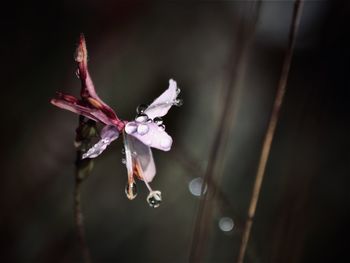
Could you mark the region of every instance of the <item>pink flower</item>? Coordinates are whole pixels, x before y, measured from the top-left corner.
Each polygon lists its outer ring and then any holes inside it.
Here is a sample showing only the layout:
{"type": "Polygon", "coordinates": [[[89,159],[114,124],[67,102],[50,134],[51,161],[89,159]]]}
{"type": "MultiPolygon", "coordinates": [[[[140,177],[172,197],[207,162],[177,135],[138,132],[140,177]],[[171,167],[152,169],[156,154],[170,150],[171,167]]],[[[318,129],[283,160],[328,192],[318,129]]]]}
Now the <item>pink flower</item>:
{"type": "Polygon", "coordinates": [[[84,153],[82,158],[94,158],[98,156],[107,148],[110,143],[118,138],[121,133],[123,133],[125,153],[125,160],[128,176],[128,182],[125,190],[127,197],[131,200],[135,198],[137,194],[136,190],[135,177],[143,181],[146,185],[150,192],[147,198],[148,203],[153,207],[159,207],[161,200],[161,192],[152,190],[149,184],[154,178],[156,171],[151,148],[155,148],[168,152],[171,148],[173,140],[166,132],[161,117],[165,116],[171,107],[175,105],[179,106],[183,103],[177,97],[180,92],[175,81],[171,79],[169,81],[169,87],[156,99],[148,106],[144,105],[140,105],[137,110],[138,114],[134,120],[129,122],[119,119],[114,110],[101,100],[96,92],[87,67],[87,52],[85,40],[83,35],[81,35],[75,59],[78,64],[77,74],[81,81],[81,98],[79,99],[69,94],[58,93],[57,98],[52,99],[51,103],[56,106],[73,112],[100,123],[104,125],[100,133],[100,140],[86,152],[84,153]]]}

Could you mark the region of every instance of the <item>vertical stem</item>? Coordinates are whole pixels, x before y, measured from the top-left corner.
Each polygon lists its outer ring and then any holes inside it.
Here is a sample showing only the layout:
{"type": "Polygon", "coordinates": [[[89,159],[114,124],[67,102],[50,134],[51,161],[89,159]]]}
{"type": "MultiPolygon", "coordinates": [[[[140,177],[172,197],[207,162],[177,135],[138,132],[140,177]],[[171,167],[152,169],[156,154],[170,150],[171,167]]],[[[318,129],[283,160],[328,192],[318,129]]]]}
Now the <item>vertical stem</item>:
{"type": "Polygon", "coordinates": [[[75,171],[75,177],[74,200],[74,213],[75,225],[77,233],[80,248],[83,259],[85,263],[90,263],[91,259],[90,252],[87,244],[85,231],[83,219],[83,214],[81,204],[81,193],[82,185],[84,181],[90,174],[92,170],[93,166],[93,161],[90,159],[86,159],[82,160],[82,155],[83,149],[90,146],[91,140],[95,136],[96,129],[96,123],[90,120],[86,121],[84,117],[80,115],[79,120],[78,126],[76,130],[76,136],[75,143],[77,148],[76,152],[75,171]]]}
{"type": "Polygon", "coordinates": [[[79,242],[81,252],[85,263],[90,263],[91,261],[90,253],[87,244],[86,240],[84,227],[83,216],[81,206],[81,191],[82,183],[83,181],[77,178],[76,178],[75,182],[74,197],[74,210],[75,224],[79,242]]]}
{"type": "Polygon", "coordinates": [[[235,104],[233,99],[238,96],[234,91],[234,85],[237,83],[245,68],[247,52],[250,46],[251,41],[254,34],[258,11],[260,7],[260,0],[249,3],[249,7],[254,11],[254,15],[250,22],[246,23],[241,17],[236,38],[239,40],[232,54],[232,71],[225,96],[225,100],[222,106],[219,123],[209,154],[208,162],[202,186],[201,198],[193,235],[189,260],[191,262],[202,262],[204,255],[213,215],[214,202],[217,197],[217,189],[213,187],[213,183],[218,184],[222,175],[222,166],[225,155],[225,150],[232,124],[234,120],[233,105],[235,104]],[[207,193],[204,192],[207,184],[207,193]]]}
{"type": "Polygon", "coordinates": [[[302,10],[302,0],[296,0],[294,6],[292,20],[289,35],[288,45],[277,90],[272,112],[270,118],[264,140],[258,166],[248,211],[248,217],[243,231],[241,244],[237,262],[239,263],[243,263],[248,242],[254,218],[263,180],[270,151],[278,120],[281,107],[286,90],[286,86],[291,64],[292,57],[296,39],[297,32],[300,21],[302,10]]]}

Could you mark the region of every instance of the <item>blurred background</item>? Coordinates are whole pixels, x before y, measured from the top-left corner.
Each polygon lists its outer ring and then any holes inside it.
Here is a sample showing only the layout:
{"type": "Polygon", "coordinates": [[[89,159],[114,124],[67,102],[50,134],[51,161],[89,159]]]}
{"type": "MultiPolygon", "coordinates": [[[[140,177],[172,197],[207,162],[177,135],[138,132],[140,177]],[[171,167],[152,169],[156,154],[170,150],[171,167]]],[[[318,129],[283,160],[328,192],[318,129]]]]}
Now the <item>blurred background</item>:
{"type": "MultiPolygon", "coordinates": [[[[146,203],[147,191],[142,182],[138,183],[138,197],[132,202],[125,197],[126,169],[122,162],[122,140],[115,141],[95,162],[94,170],[83,186],[82,205],[88,245],[94,262],[188,262],[200,200],[199,195],[203,175],[208,163],[227,90],[234,89],[230,135],[226,141],[222,171],[215,183],[218,192],[212,217],[208,219],[209,238],[204,242],[203,262],[236,262],[262,144],[272,107],[286,49],[293,8],[293,1],[263,1],[258,11],[255,31],[242,69],[235,67],[236,47],[245,43],[239,32],[252,18],[251,1],[136,1],[64,1],[9,4],[2,9],[1,74],[2,147],[0,196],[1,210],[0,220],[1,262],[82,262],[74,226],[73,213],[74,169],[75,150],[73,144],[78,116],[51,106],[49,101],[57,91],[79,95],[80,84],[75,75],[74,51],[80,32],[85,33],[89,54],[90,72],[100,97],[115,109],[119,117],[129,120],[134,117],[137,105],[150,102],[168,87],[168,78],[174,78],[180,87],[184,104],[181,108],[174,107],[164,119],[168,133],[175,139],[171,152],[153,151],[157,167],[157,175],[152,183],[153,188],[162,190],[163,203],[155,210],[146,203]],[[239,81],[230,85],[231,76],[238,72],[239,81]]],[[[348,1],[305,1],[287,87],[287,91],[271,151],[248,247],[245,262],[343,262],[349,246],[349,138],[349,80],[348,1]]]]}

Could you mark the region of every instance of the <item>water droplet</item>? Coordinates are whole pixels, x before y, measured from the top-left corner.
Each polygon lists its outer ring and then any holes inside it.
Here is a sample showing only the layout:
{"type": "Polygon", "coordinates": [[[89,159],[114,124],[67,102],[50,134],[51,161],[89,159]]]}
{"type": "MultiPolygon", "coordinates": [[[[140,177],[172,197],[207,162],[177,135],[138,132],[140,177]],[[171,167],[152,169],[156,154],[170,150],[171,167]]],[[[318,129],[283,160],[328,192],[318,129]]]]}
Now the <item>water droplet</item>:
{"type": "MultiPolygon", "coordinates": [[[[192,195],[197,196],[201,196],[203,181],[204,180],[200,177],[198,177],[190,181],[188,186],[190,191],[192,195]]],[[[204,194],[207,190],[207,185],[205,185],[204,192],[204,194]]]]}
{"type": "Polygon", "coordinates": [[[145,104],[141,104],[136,108],[136,112],[138,115],[143,113],[148,107],[149,106],[145,104]]]}
{"type": "Polygon", "coordinates": [[[169,138],[162,138],[160,142],[160,146],[165,149],[169,148],[171,146],[172,142],[173,141],[169,138]]]}
{"type": "Polygon", "coordinates": [[[163,131],[165,130],[165,126],[166,125],[162,124],[158,126],[158,130],[163,131]]]}
{"type": "Polygon", "coordinates": [[[174,101],[174,105],[179,107],[183,105],[183,100],[181,99],[177,99],[175,100],[174,101]]]}
{"type": "Polygon", "coordinates": [[[109,138],[105,138],[101,140],[103,144],[104,143],[107,144],[107,143],[111,143],[110,142],[109,138]]]}
{"type": "Polygon", "coordinates": [[[219,221],[218,225],[219,225],[220,230],[222,230],[224,232],[228,232],[232,230],[234,226],[234,222],[233,222],[232,218],[228,217],[222,217],[219,221]]]}
{"type": "Polygon", "coordinates": [[[126,159],[124,158],[121,159],[122,163],[122,164],[126,164],[126,159]]]}
{"type": "Polygon", "coordinates": [[[124,155],[125,155],[125,148],[122,148],[121,150],[121,154],[124,155]]]}
{"type": "Polygon", "coordinates": [[[158,126],[163,124],[163,121],[161,117],[155,117],[153,120],[154,123],[158,125],[158,126]]]}
{"type": "Polygon", "coordinates": [[[142,135],[146,134],[149,130],[149,128],[147,124],[142,124],[138,125],[137,129],[137,133],[141,135],[142,135]]]}
{"type": "Polygon", "coordinates": [[[127,197],[129,200],[133,200],[137,195],[137,190],[136,185],[133,181],[133,183],[127,183],[125,188],[125,192],[127,197]]]}
{"type": "Polygon", "coordinates": [[[142,123],[147,122],[149,118],[148,117],[146,114],[142,113],[140,114],[138,114],[135,119],[136,121],[142,123]]]}
{"type": "Polygon", "coordinates": [[[135,132],[136,132],[137,128],[137,125],[135,123],[131,122],[130,122],[126,124],[125,128],[125,132],[129,134],[131,134],[135,132]]]}
{"type": "Polygon", "coordinates": [[[176,89],[176,95],[180,95],[178,94],[182,91],[181,90],[178,86],[176,89]]]}
{"type": "Polygon", "coordinates": [[[158,191],[151,191],[148,196],[147,199],[148,204],[152,207],[155,208],[159,207],[161,202],[162,202],[161,193],[161,192],[157,190],[158,191]]]}

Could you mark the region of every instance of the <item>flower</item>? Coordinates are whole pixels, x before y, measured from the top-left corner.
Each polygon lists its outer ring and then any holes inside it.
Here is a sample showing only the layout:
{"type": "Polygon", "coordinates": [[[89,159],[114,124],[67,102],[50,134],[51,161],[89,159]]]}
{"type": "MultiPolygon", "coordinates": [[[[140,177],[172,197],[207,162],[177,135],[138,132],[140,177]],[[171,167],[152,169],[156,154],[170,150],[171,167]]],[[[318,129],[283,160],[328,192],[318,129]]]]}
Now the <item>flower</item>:
{"type": "Polygon", "coordinates": [[[68,94],[58,93],[56,98],[51,99],[51,103],[56,106],[63,109],[68,110],[104,125],[100,133],[100,140],[83,154],[82,158],[96,158],[107,148],[110,143],[118,138],[123,133],[125,154],[125,161],[128,177],[128,181],[125,190],[127,197],[131,200],[135,198],[137,194],[136,190],[135,177],[143,181],[146,185],[150,192],[147,198],[148,203],[153,207],[159,207],[161,200],[161,191],[153,191],[149,184],[154,178],[156,171],[151,148],[155,148],[168,152],[171,148],[173,140],[166,132],[161,117],[165,116],[171,107],[174,105],[180,106],[183,102],[177,98],[180,91],[175,81],[171,79],[169,81],[169,87],[156,99],[149,105],[140,105],[137,109],[137,115],[135,119],[129,122],[124,120],[119,119],[115,111],[100,99],[96,92],[87,67],[87,50],[84,36],[81,35],[76,52],[75,59],[78,65],[77,75],[81,81],[81,86],[80,99],[68,94]]]}

